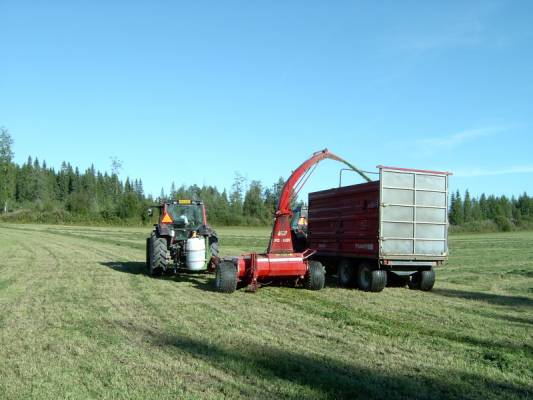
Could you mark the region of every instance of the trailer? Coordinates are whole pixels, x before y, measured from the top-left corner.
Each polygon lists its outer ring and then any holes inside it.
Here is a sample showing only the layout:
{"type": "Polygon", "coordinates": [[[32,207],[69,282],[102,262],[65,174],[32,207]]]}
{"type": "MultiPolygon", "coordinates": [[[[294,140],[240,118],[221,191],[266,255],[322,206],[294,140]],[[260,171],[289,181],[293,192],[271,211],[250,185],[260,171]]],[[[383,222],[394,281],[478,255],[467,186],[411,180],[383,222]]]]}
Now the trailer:
{"type": "Polygon", "coordinates": [[[413,289],[431,290],[435,282],[435,268],[443,264],[448,255],[447,233],[448,229],[448,172],[443,172],[379,166],[379,180],[310,193],[308,204],[308,247],[316,251],[312,258],[324,264],[328,272],[336,272],[339,284],[344,287],[357,287],[366,291],[381,291],[387,285],[408,286],[413,289]]]}

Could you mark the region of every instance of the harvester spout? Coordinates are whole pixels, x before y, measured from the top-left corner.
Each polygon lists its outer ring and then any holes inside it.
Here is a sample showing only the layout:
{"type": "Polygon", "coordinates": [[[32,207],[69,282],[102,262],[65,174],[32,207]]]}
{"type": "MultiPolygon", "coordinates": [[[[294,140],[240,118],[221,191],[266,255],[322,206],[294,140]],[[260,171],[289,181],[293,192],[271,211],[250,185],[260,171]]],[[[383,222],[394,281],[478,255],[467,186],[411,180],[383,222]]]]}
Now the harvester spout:
{"type": "Polygon", "coordinates": [[[292,243],[290,222],[292,217],[291,203],[305,184],[315,166],[321,161],[325,159],[330,159],[338,161],[346,165],[361,176],[367,181],[371,180],[364,172],[347,161],[331,152],[327,149],[316,152],[308,159],[301,164],[290,176],[283,187],[276,212],[276,217],[267,253],[291,253],[295,251],[292,243]]]}

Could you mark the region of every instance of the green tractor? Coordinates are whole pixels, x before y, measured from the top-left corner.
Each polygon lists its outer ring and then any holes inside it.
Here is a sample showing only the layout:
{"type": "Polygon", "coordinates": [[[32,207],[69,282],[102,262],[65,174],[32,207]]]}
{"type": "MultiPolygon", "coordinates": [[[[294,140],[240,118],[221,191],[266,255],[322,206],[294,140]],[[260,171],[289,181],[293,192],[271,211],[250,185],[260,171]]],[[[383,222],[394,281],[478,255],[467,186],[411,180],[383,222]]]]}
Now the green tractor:
{"type": "MultiPolygon", "coordinates": [[[[205,206],[201,201],[181,200],[175,202],[165,202],[156,207],[160,210],[158,221],[150,235],[146,240],[146,263],[149,275],[156,276],[166,273],[175,273],[181,271],[203,271],[213,268],[218,258],[218,238],[215,231],[207,224],[205,206]]],[[[153,216],[153,210],[148,208],[148,215],[153,216]]]]}

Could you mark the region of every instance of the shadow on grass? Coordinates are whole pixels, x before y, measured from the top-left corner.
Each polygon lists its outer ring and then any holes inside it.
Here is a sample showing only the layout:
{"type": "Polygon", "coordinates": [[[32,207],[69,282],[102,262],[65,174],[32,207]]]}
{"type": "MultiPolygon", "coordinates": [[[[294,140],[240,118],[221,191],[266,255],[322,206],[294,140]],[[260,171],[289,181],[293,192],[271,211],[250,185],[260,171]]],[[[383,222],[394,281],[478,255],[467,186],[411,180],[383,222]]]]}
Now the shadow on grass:
{"type": "MultiPolygon", "coordinates": [[[[154,276],[153,279],[180,282],[186,282],[190,283],[195,287],[202,290],[211,291],[213,290],[213,286],[211,282],[213,276],[205,272],[185,272],[181,271],[176,274],[164,274],[160,276],[154,276]]],[[[100,262],[100,264],[116,271],[137,275],[141,274],[149,276],[145,262],[118,262],[100,262]]]]}
{"type": "Polygon", "coordinates": [[[132,274],[146,274],[146,264],[142,262],[124,262],[114,261],[112,262],[100,262],[100,264],[116,271],[132,274]]]}
{"type": "Polygon", "coordinates": [[[470,300],[481,301],[491,304],[505,306],[520,306],[533,307],[533,300],[529,298],[520,296],[510,296],[487,293],[479,292],[475,292],[451,289],[434,288],[430,293],[446,297],[459,298],[470,300]]]}
{"type": "MultiPolygon", "coordinates": [[[[529,392],[527,388],[511,383],[471,374],[452,371],[420,371],[415,369],[401,373],[356,366],[312,351],[306,354],[289,351],[274,346],[256,343],[241,339],[224,339],[224,344],[209,343],[198,338],[163,333],[150,329],[141,328],[154,346],[163,348],[167,347],[189,355],[233,376],[236,393],[243,397],[278,398],[291,398],[298,399],[310,394],[293,385],[312,389],[316,398],[353,399],[359,398],[366,399],[399,398],[404,399],[448,399],[452,398],[463,399],[486,398],[488,394],[506,398],[527,396],[529,392]]],[[[381,355],[375,354],[378,362],[381,355]]]]}
{"type": "MultiPolygon", "coordinates": [[[[171,273],[152,277],[155,279],[179,282],[188,282],[193,284],[193,286],[199,289],[207,291],[214,291],[213,284],[214,275],[204,272],[191,272],[182,270],[175,274],[171,273]]],[[[132,262],[111,261],[107,262],[101,262],[99,264],[117,271],[136,275],[139,274],[150,276],[144,262],[132,262]]],[[[262,286],[290,287],[296,289],[303,289],[302,285],[295,286],[294,281],[280,280],[275,280],[268,282],[263,282],[262,286]]],[[[239,282],[238,285],[237,290],[245,290],[246,284],[239,282]]],[[[329,282],[333,287],[336,280],[332,279],[329,282]]]]}
{"type": "Polygon", "coordinates": [[[533,318],[522,317],[488,312],[483,311],[478,309],[464,308],[463,311],[472,313],[486,318],[497,319],[510,322],[517,324],[533,325],[533,318]]]}

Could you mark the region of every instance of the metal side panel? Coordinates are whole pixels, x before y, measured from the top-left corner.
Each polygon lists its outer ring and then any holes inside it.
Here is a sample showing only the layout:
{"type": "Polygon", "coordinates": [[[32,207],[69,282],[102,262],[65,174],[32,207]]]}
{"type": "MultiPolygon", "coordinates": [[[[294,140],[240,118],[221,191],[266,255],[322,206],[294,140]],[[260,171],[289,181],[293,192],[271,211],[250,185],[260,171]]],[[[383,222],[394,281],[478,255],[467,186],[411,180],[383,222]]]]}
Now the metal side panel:
{"type": "Polygon", "coordinates": [[[448,253],[447,239],[448,223],[448,173],[404,169],[388,167],[379,167],[380,173],[380,199],[379,216],[380,257],[392,259],[444,259],[448,253]]]}

